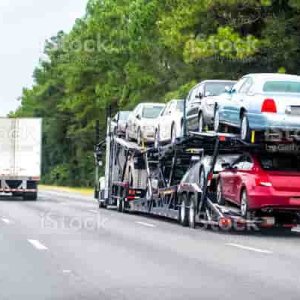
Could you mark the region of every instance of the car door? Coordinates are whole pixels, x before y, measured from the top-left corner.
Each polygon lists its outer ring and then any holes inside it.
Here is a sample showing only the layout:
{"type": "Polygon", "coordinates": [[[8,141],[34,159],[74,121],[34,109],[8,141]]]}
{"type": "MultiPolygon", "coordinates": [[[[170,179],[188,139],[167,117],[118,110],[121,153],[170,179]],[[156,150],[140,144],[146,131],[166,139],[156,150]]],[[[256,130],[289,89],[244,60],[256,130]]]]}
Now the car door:
{"type": "MultiPolygon", "coordinates": [[[[200,90],[203,90],[203,85],[198,85],[200,86],[196,86],[192,91],[188,105],[187,110],[187,118],[188,130],[190,131],[194,131],[198,130],[198,113],[201,101],[200,97],[199,99],[199,94],[200,90]]],[[[202,95],[203,97],[203,92],[202,95]]]]}
{"type": "Polygon", "coordinates": [[[223,98],[219,100],[219,105],[221,112],[222,118],[224,122],[229,124],[232,125],[232,124],[236,125],[237,121],[236,115],[239,110],[236,106],[237,104],[237,94],[239,90],[244,83],[247,78],[243,77],[235,84],[231,90],[225,93],[223,98]]]}
{"type": "Polygon", "coordinates": [[[232,106],[231,104],[230,121],[233,125],[240,127],[240,112],[245,100],[246,94],[252,84],[252,79],[249,77],[244,77],[241,81],[238,86],[235,87],[235,89],[232,94],[231,100],[232,106]]]}
{"type": "Polygon", "coordinates": [[[131,138],[135,138],[135,131],[136,121],[136,117],[139,113],[141,106],[142,105],[138,105],[131,114],[131,115],[128,121],[128,129],[129,137],[131,138]]]}
{"type": "Polygon", "coordinates": [[[168,138],[169,123],[168,118],[170,110],[171,104],[171,102],[169,102],[166,106],[162,112],[160,117],[159,120],[159,127],[160,131],[159,132],[160,140],[163,141],[167,140],[168,138]]]}
{"type": "Polygon", "coordinates": [[[236,185],[238,181],[238,170],[241,169],[244,162],[244,156],[242,155],[226,170],[222,172],[222,186],[223,194],[224,198],[228,199],[228,200],[236,202],[235,195],[235,190],[237,187],[236,185]]]}

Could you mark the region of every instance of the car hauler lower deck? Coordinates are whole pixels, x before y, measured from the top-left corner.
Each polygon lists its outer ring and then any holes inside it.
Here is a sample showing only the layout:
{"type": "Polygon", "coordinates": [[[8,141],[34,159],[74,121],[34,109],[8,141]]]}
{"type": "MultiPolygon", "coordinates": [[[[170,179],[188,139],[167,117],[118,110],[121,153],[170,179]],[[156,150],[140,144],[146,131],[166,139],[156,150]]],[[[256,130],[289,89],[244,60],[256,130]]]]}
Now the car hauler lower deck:
{"type": "Polygon", "coordinates": [[[211,183],[219,154],[227,154],[241,153],[244,151],[262,153],[279,150],[278,145],[262,143],[256,144],[248,144],[240,140],[236,135],[218,133],[192,133],[189,137],[178,139],[175,144],[154,148],[143,148],[134,143],[112,136],[105,148],[111,150],[106,164],[110,166],[110,177],[106,179],[110,196],[106,201],[106,205],[112,205],[117,206],[119,211],[142,212],[146,214],[155,215],[175,219],[182,225],[194,228],[198,225],[208,227],[221,228],[225,230],[234,229],[239,230],[277,227],[290,229],[299,223],[299,216],[298,211],[260,211],[243,218],[240,209],[236,206],[228,203],[221,205],[216,202],[216,187],[211,183]],[[205,155],[209,155],[211,159],[210,169],[204,175],[202,181],[193,179],[183,180],[196,161],[200,161],[205,155]]]}

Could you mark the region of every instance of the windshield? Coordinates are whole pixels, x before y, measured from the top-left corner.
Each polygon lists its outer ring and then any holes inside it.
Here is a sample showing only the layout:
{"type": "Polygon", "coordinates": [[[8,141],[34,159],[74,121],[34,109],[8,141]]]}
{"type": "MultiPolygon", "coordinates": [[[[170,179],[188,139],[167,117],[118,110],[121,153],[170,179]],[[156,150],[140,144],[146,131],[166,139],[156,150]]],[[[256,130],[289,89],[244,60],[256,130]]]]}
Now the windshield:
{"type": "Polygon", "coordinates": [[[176,109],[180,111],[181,112],[185,111],[184,110],[184,101],[182,100],[183,101],[178,101],[177,104],[176,109]]]}
{"type": "Polygon", "coordinates": [[[218,96],[223,93],[225,92],[225,87],[227,87],[232,88],[235,83],[230,81],[228,82],[214,82],[206,83],[205,86],[205,95],[208,96],[218,96]]]}
{"type": "Polygon", "coordinates": [[[264,84],[263,91],[266,92],[273,92],[292,93],[300,93],[300,82],[292,81],[268,81],[264,84]]]}
{"type": "Polygon", "coordinates": [[[288,156],[284,155],[268,155],[264,156],[261,156],[259,159],[261,166],[264,170],[275,171],[289,171],[294,172],[292,171],[299,172],[300,170],[300,157],[298,156],[292,155],[288,156]]]}
{"type": "Polygon", "coordinates": [[[146,118],[153,119],[157,118],[164,107],[162,106],[147,106],[143,108],[142,117],[142,118],[146,118]]]}
{"type": "Polygon", "coordinates": [[[126,121],[128,118],[130,114],[130,111],[123,111],[119,113],[119,120],[122,121],[126,121]]]}

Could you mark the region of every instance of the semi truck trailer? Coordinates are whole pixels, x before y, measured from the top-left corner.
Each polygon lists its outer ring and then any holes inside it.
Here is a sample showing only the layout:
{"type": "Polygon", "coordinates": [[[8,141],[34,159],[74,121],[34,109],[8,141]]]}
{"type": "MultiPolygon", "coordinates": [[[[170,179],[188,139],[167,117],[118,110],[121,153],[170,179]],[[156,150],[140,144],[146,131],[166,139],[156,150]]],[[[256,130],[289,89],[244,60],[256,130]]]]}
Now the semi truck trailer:
{"type": "Polygon", "coordinates": [[[0,118],[0,195],[10,195],[18,197],[23,197],[24,200],[37,200],[38,190],[38,182],[40,181],[41,173],[42,120],[33,118],[0,118]]]}

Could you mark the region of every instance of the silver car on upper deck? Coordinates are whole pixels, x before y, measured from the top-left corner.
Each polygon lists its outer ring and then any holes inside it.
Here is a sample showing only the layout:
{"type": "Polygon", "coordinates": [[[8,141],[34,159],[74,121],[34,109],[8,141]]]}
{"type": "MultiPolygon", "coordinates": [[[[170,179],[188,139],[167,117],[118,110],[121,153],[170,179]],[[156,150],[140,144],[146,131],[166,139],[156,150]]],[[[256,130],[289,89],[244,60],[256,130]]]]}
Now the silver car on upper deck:
{"type": "Polygon", "coordinates": [[[300,76],[295,75],[277,74],[268,73],[270,74],[250,74],[241,78],[233,88],[220,96],[221,99],[215,107],[214,122],[214,131],[220,131],[223,125],[235,127],[240,129],[241,137],[244,140],[250,140],[251,131],[283,131],[285,130],[300,131],[300,76]]]}

